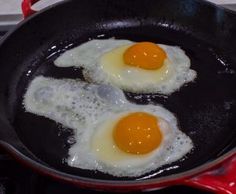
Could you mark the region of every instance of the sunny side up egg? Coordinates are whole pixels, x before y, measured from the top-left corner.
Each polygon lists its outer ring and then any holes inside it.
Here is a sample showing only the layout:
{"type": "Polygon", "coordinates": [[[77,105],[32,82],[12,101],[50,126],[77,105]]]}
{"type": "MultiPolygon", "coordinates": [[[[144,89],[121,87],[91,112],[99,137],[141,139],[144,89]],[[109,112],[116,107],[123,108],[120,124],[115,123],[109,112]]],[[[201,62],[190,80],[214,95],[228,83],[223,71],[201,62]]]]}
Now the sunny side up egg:
{"type": "Polygon", "coordinates": [[[196,71],[190,69],[190,59],[181,48],[175,46],[171,46],[160,44],[156,44],[149,42],[142,42],[136,43],[128,40],[108,39],[101,40],[95,39],[83,44],[64,53],[54,61],[55,65],[59,67],[82,67],[85,78],[90,81],[102,84],[109,84],[120,88],[126,91],[138,93],[151,93],[170,94],[181,88],[186,83],[193,81],[197,75],[196,71]]]}
{"type": "Polygon", "coordinates": [[[72,145],[69,151],[68,165],[82,169],[97,170],[118,177],[137,177],[143,175],[160,167],[165,164],[169,164],[182,158],[192,150],[193,146],[192,140],[178,128],[177,120],[173,114],[164,108],[158,105],[141,105],[133,104],[127,101],[122,90],[106,85],[102,85],[88,84],[80,80],[62,79],[62,80],[38,76],[30,84],[24,97],[24,106],[26,111],[38,115],[46,117],[74,130],[74,136],[76,143],[72,145]]]}

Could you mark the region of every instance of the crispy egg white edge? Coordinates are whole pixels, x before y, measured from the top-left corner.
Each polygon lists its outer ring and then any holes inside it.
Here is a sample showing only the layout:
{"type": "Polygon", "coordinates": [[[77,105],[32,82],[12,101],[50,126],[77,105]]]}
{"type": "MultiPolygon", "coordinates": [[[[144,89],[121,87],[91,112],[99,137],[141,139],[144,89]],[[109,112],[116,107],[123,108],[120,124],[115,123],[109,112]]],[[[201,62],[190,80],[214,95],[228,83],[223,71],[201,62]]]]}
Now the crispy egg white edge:
{"type": "MultiPolygon", "coordinates": [[[[130,84],[127,82],[123,83],[118,80],[114,80],[112,76],[108,73],[103,71],[103,70],[99,64],[101,56],[106,53],[120,46],[127,45],[135,43],[134,42],[127,40],[105,39],[107,40],[94,39],[83,44],[64,53],[59,57],[54,62],[56,66],[61,67],[68,67],[72,66],[77,67],[82,67],[84,68],[83,72],[86,79],[93,81],[97,83],[108,84],[120,87],[121,89],[132,92],[139,93],[139,92],[146,93],[158,92],[159,93],[168,95],[181,88],[181,86],[189,82],[194,81],[197,76],[196,71],[190,69],[190,60],[183,50],[179,47],[175,46],[171,46],[160,44],[158,44],[167,54],[169,60],[167,62],[175,65],[172,65],[173,72],[170,78],[159,83],[151,82],[142,84],[142,81],[139,74],[137,81],[130,84]]],[[[139,68],[139,72],[147,72],[139,68]]]]}
{"type": "MultiPolygon", "coordinates": [[[[166,129],[161,131],[169,137],[164,137],[163,141],[160,147],[152,152],[148,154],[135,156],[135,155],[127,157],[127,159],[121,160],[117,162],[112,159],[109,162],[109,159],[103,160],[101,156],[94,150],[88,149],[90,144],[91,144],[90,140],[93,137],[83,136],[83,144],[78,143],[72,146],[70,150],[70,157],[68,160],[71,166],[74,166],[86,169],[98,170],[112,175],[120,177],[124,176],[135,177],[141,176],[166,164],[169,164],[182,158],[189,152],[193,149],[193,144],[190,138],[179,130],[178,129],[176,119],[174,117],[167,119],[170,121],[163,121],[166,122],[171,122],[172,133],[166,129]],[[89,162],[88,160],[83,161],[84,158],[90,158],[89,162]],[[82,147],[78,153],[78,147],[80,147],[82,147]]],[[[145,110],[141,107],[137,107],[130,110],[130,112],[135,111],[142,111],[150,113],[150,109],[145,110]]],[[[113,116],[110,113],[109,118],[113,116]]],[[[108,154],[112,157],[111,153],[106,153],[108,154]]],[[[161,112],[167,111],[163,109],[161,112]]],[[[104,120],[108,118],[106,115],[104,120]]],[[[167,116],[165,114],[162,118],[167,116]]],[[[104,141],[103,138],[99,140],[104,141]]],[[[125,153],[122,154],[126,155],[125,153]]]]}
{"type": "MultiPolygon", "coordinates": [[[[129,168],[129,171],[114,167],[101,160],[97,160],[96,155],[90,148],[88,140],[92,137],[90,133],[84,133],[83,127],[87,125],[87,129],[92,132],[95,127],[92,127],[103,120],[98,119],[93,114],[92,118],[92,122],[84,120],[77,120],[76,115],[76,110],[72,111],[72,107],[71,105],[73,101],[67,96],[68,92],[72,92],[72,99],[74,95],[78,95],[78,92],[74,92],[79,89],[81,94],[81,88],[96,87],[94,86],[89,86],[83,82],[71,80],[58,80],[50,78],[45,78],[41,76],[34,79],[31,83],[24,97],[24,104],[26,111],[51,119],[62,124],[67,127],[74,129],[77,142],[70,148],[69,153],[70,156],[67,161],[70,166],[78,167],[84,169],[99,170],[105,173],[111,174],[115,176],[139,176],[158,167],[152,168],[153,164],[146,165],[144,172],[143,166],[138,169],[129,168]],[[63,108],[63,107],[58,108],[58,103],[67,105],[63,108]],[[84,157],[89,160],[84,162],[78,159],[83,159],[84,157]],[[77,146],[84,148],[78,151],[77,146]],[[86,124],[81,125],[81,122],[86,122],[86,124]],[[43,87],[46,90],[41,91],[43,87]],[[78,126],[83,126],[82,129],[78,126]],[[78,137],[83,137],[79,139],[78,137]]],[[[181,157],[190,151],[193,146],[191,139],[177,129],[177,121],[173,114],[160,106],[146,105],[137,105],[127,102],[126,99],[122,99],[123,106],[121,111],[128,111],[126,102],[131,106],[130,108],[134,111],[145,111],[150,112],[152,109],[158,112],[158,116],[164,119],[167,113],[169,119],[165,120],[168,122],[175,122],[172,127],[177,135],[175,138],[181,138],[185,139],[188,146],[184,147],[181,146],[179,141],[174,141],[173,150],[178,149],[178,152],[184,153],[181,157]],[[161,113],[165,112],[165,114],[161,113]]],[[[109,107],[111,106],[110,101],[107,106],[102,107],[99,111],[104,113],[105,120],[111,116],[109,107]]],[[[168,164],[181,158],[175,152],[174,151],[168,159],[168,164]]],[[[96,100],[101,101],[101,104],[106,103],[102,99],[95,95],[94,98],[99,98],[96,100]]],[[[115,108],[115,112],[120,112],[120,110],[115,108]]],[[[125,98],[124,96],[120,97],[118,98],[125,98]]]]}
{"type": "Polygon", "coordinates": [[[127,40],[121,40],[117,41],[116,39],[111,38],[109,39],[94,39],[84,43],[80,45],[65,52],[54,61],[54,64],[59,67],[81,67],[88,68],[96,64],[97,59],[98,59],[105,53],[111,51],[111,50],[123,45],[131,44],[134,42],[127,40]]]}

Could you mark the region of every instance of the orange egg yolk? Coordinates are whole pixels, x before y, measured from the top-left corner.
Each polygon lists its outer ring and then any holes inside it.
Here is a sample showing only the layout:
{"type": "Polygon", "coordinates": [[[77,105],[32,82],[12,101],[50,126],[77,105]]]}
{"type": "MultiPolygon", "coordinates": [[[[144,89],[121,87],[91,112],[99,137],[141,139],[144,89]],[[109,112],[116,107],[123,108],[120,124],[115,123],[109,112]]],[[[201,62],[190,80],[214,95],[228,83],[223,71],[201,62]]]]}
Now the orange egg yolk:
{"type": "Polygon", "coordinates": [[[141,42],[133,45],[126,50],[123,56],[124,62],[127,65],[137,67],[148,70],[156,70],[162,67],[164,63],[164,61],[167,57],[166,53],[165,52],[162,48],[155,44],[150,42],[141,42]]]}
{"type": "Polygon", "coordinates": [[[120,149],[125,152],[133,154],[146,154],[150,152],[159,147],[160,144],[162,140],[162,134],[159,127],[158,123],[158,119],[154,116],[150,114],[143,112],[135,112],[137,113],[132,113],[120,119],[116,125],[113,132],[113,137],[115,142],[119,149],[120,149]]]}

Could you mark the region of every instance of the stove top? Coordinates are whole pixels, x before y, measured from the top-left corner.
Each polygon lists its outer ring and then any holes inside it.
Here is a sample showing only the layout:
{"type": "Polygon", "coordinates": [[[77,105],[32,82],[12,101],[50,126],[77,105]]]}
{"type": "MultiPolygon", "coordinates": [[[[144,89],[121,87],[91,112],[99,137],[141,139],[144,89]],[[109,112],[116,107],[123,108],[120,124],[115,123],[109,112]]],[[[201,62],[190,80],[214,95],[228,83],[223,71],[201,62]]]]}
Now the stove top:
{"type": "MultiPolygon", "coordinates": [[[[101,192],[97,192],[86,190],[80,189],[76,187],[66,184],[55,181],[46,177],[41,176],[22,166],[8,156],[4,151],[0,150],[0,194],[63,194],[67,193],[72,194],[86,193],[84,194],[97,193],[103,193],[101,192]]],[[[148,192],[151,194],[174,194],[178,193],[185,194],[210,194],[207,192],[205,192],[191,188],[182,186],[176,186],[168,188],[158,191],[148,192]]],[[[0,28],[0,39],[6,32],[6,27],[4,30],[0,28]]]]}

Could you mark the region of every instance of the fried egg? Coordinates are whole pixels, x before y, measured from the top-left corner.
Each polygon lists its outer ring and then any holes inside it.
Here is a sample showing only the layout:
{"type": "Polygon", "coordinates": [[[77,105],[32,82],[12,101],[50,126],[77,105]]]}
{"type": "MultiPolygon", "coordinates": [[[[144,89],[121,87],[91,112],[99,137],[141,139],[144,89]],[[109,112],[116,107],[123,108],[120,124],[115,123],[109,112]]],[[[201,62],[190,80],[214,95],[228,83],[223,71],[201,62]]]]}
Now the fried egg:
{"type": "Polygon", "coordinates": [[[83,44],[64,53],[54,61],[55,65],[59,67],[82,67],[84,75],[89,81],[102,84],[108,84],[119,87],[120,89],[131,92],[140,93],[151,93],[170,94],[181,88],[185,84],[194,80],[197,75],[196,71],[190,69],[190,60],[189,58],[182,49],[176,46],[170,46],[162,44],[156,44],[149,42],[140,42],[136,43],[128,40],[108,39],[101,40],[95,39],[83,44]]]}
{"type": "Polygon", "coordinates": [[[74,136],[76,143],[72,145],[69,150],[67,162],[69,166],[85,169],[98,171],[119,177],[138,177],[154,170],[166,164],[169,164],[182,158],[193,149],[193,145],[192,140],[178,128],[176,116],[161,106],[157,105],[140,105],[131,103],[127,101],[122,90],[111,86],[105,85],[88,84],[79,80],[46,78],[39,76],[31,82],[24,97],[24,106],[26,111],[38,115],[43,116],[74,130],[74,136]]]}

